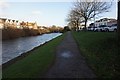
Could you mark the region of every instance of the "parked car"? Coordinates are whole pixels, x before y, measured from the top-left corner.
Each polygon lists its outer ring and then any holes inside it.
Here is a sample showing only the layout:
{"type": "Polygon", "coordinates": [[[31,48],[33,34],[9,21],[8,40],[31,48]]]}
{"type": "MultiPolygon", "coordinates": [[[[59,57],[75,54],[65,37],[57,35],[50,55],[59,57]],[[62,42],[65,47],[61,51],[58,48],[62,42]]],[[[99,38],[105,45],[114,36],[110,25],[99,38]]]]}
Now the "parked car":
{"type": "Polygon", "coordinates": [[[117,30],[117,24],[113,24],[113,25],[106,27],[105,26],[105,31],[110,32],[108,31],[112,31],[116,32],[117,30]]]}
{"type": "Polygon", "coordinates": [[[94,27],[94,31],[100,31],[100,27],[94,27]]]}
{"type": "Polygon", "coordinates": [[[91,31],[94,31],[94,27],[91,27],[91,31]]]}
{"type": "Polygon", "coordinates": [[[96,27],[88,27],[87,30],[90,31],[94,31],[94,28],[96,27]]]}
{"type": "Polygon", "coordinates": [[[101,25],[99,26],[94,28],[94,31],[105,31],[106,28],[107,30],[108,26],[106,25],[101,25]]]}
{"type": "Polygon", "coordinates": [[[87,27],[87,30],[90,31],[91,31],[91,27],[87,27]]]}
{"type": "Polygon", "coordinates": [[[90,31],[91,31],[91,28],[93,27],[87,27],[87,30],[90,31]]]}
{"type": "Polygon", "coordinates": [[[100,31],[106,31],[109,27],[110,26],[104,25],[100,25],[99,28],[100,26],[100,31]]]}

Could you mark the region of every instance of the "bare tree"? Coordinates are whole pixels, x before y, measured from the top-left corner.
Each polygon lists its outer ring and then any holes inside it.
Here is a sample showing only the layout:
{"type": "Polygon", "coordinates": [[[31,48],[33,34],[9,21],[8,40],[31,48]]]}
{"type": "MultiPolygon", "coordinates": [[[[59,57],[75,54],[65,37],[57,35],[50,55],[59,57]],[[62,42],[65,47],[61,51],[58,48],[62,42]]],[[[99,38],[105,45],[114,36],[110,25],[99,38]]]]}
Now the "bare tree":
{"type": "Polygon", "coordinates": [[[78,1],[74,3],[74,11],[75,13],[80,15],[80,16],[84,18],[85,28],[86,30],[86,26],[88,21],[89,20],[95,17],[95,15],[96,15],[100,14],[104,12],[108,12],[108,11],[111,6],[111,2],[100,2],[100,0],[76,0],[78,1]]]}
{"type": "Polygon", "coordinates": [[[79,14],[74,11],[76,10],[71,10],[68,16],[67,20],[68,24],[70,27],[71,28],[73,28],[78,29],[80,25],[82,19],[80,18],[82,18],[80,14],[79,16],[79,14]]]}

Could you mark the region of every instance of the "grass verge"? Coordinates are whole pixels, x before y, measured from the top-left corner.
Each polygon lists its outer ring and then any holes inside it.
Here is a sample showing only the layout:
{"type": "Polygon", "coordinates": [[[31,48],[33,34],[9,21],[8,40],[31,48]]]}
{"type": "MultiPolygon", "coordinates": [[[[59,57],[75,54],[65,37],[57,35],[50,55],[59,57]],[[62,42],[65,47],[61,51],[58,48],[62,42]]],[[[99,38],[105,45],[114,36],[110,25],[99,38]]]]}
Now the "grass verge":
{"type": "Polygon", "coordinates": [[[4,69],[3,70],[3,74],[2,72],[3,79],[8,78],[37,78],[41,76],[41,74],[42,76],[44,72],[47,71],[47,70],[53,62],[55,58],[55,50],[56,46],[60,43],[63,38],[64,38],[65,34],[63,34],[63,35],[56,38],[44,45],[30,52],[30,54],[24,58],[18,61],[4,69]]]}
{"type": "Polygon", "coordinates": [[[119,71],[118,73],[119,66],[119,62],[117,61],[119,56],[118,52],[117,39],[116,33],[112,32],[72,32],[73,35],[75,39],[78,44],[80,50],[83,56],[86,58],[87,62],[96,74],[99,77],[106,78],[119,77],[120,73],[119,71]]]}

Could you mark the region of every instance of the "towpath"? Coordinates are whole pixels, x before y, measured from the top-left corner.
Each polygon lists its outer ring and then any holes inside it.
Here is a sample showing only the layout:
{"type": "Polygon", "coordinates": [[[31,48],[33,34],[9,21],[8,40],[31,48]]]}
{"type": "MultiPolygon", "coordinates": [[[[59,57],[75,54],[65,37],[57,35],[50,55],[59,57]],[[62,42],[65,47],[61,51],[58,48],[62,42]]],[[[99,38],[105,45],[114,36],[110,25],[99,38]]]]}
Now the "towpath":
{"type": "Polygon", "coordinates": [[[53,65],[48,71],[45,75],[44,77],[47,78],[94,78],[96,77],[92,70],[88,66],[84,58],[81,54],[75,41],[70,31],[68,31],[66,36],[63,40],[60,45],[58,45],[56,53],[56,59],[54,64],[53,65]]]}

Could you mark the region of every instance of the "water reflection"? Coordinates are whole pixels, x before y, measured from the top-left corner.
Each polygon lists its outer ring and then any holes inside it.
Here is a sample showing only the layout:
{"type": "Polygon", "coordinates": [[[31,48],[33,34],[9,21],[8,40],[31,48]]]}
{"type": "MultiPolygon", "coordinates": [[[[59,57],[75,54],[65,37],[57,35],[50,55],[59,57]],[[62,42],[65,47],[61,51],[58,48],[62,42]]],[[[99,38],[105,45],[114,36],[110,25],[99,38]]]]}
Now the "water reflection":
{"type": "Polygon", "coordinates": [[[18,56],[23,53],[28,51],[34,48],[35,47],[45,43],[46,42],[62,34],[60,33],[53,33],[49,34],[45,34],[38,36],[26,37],[22,38],[24,37],[12,40],[3,41],[2,44],[2,63],[4,63],[18,56]]]}

